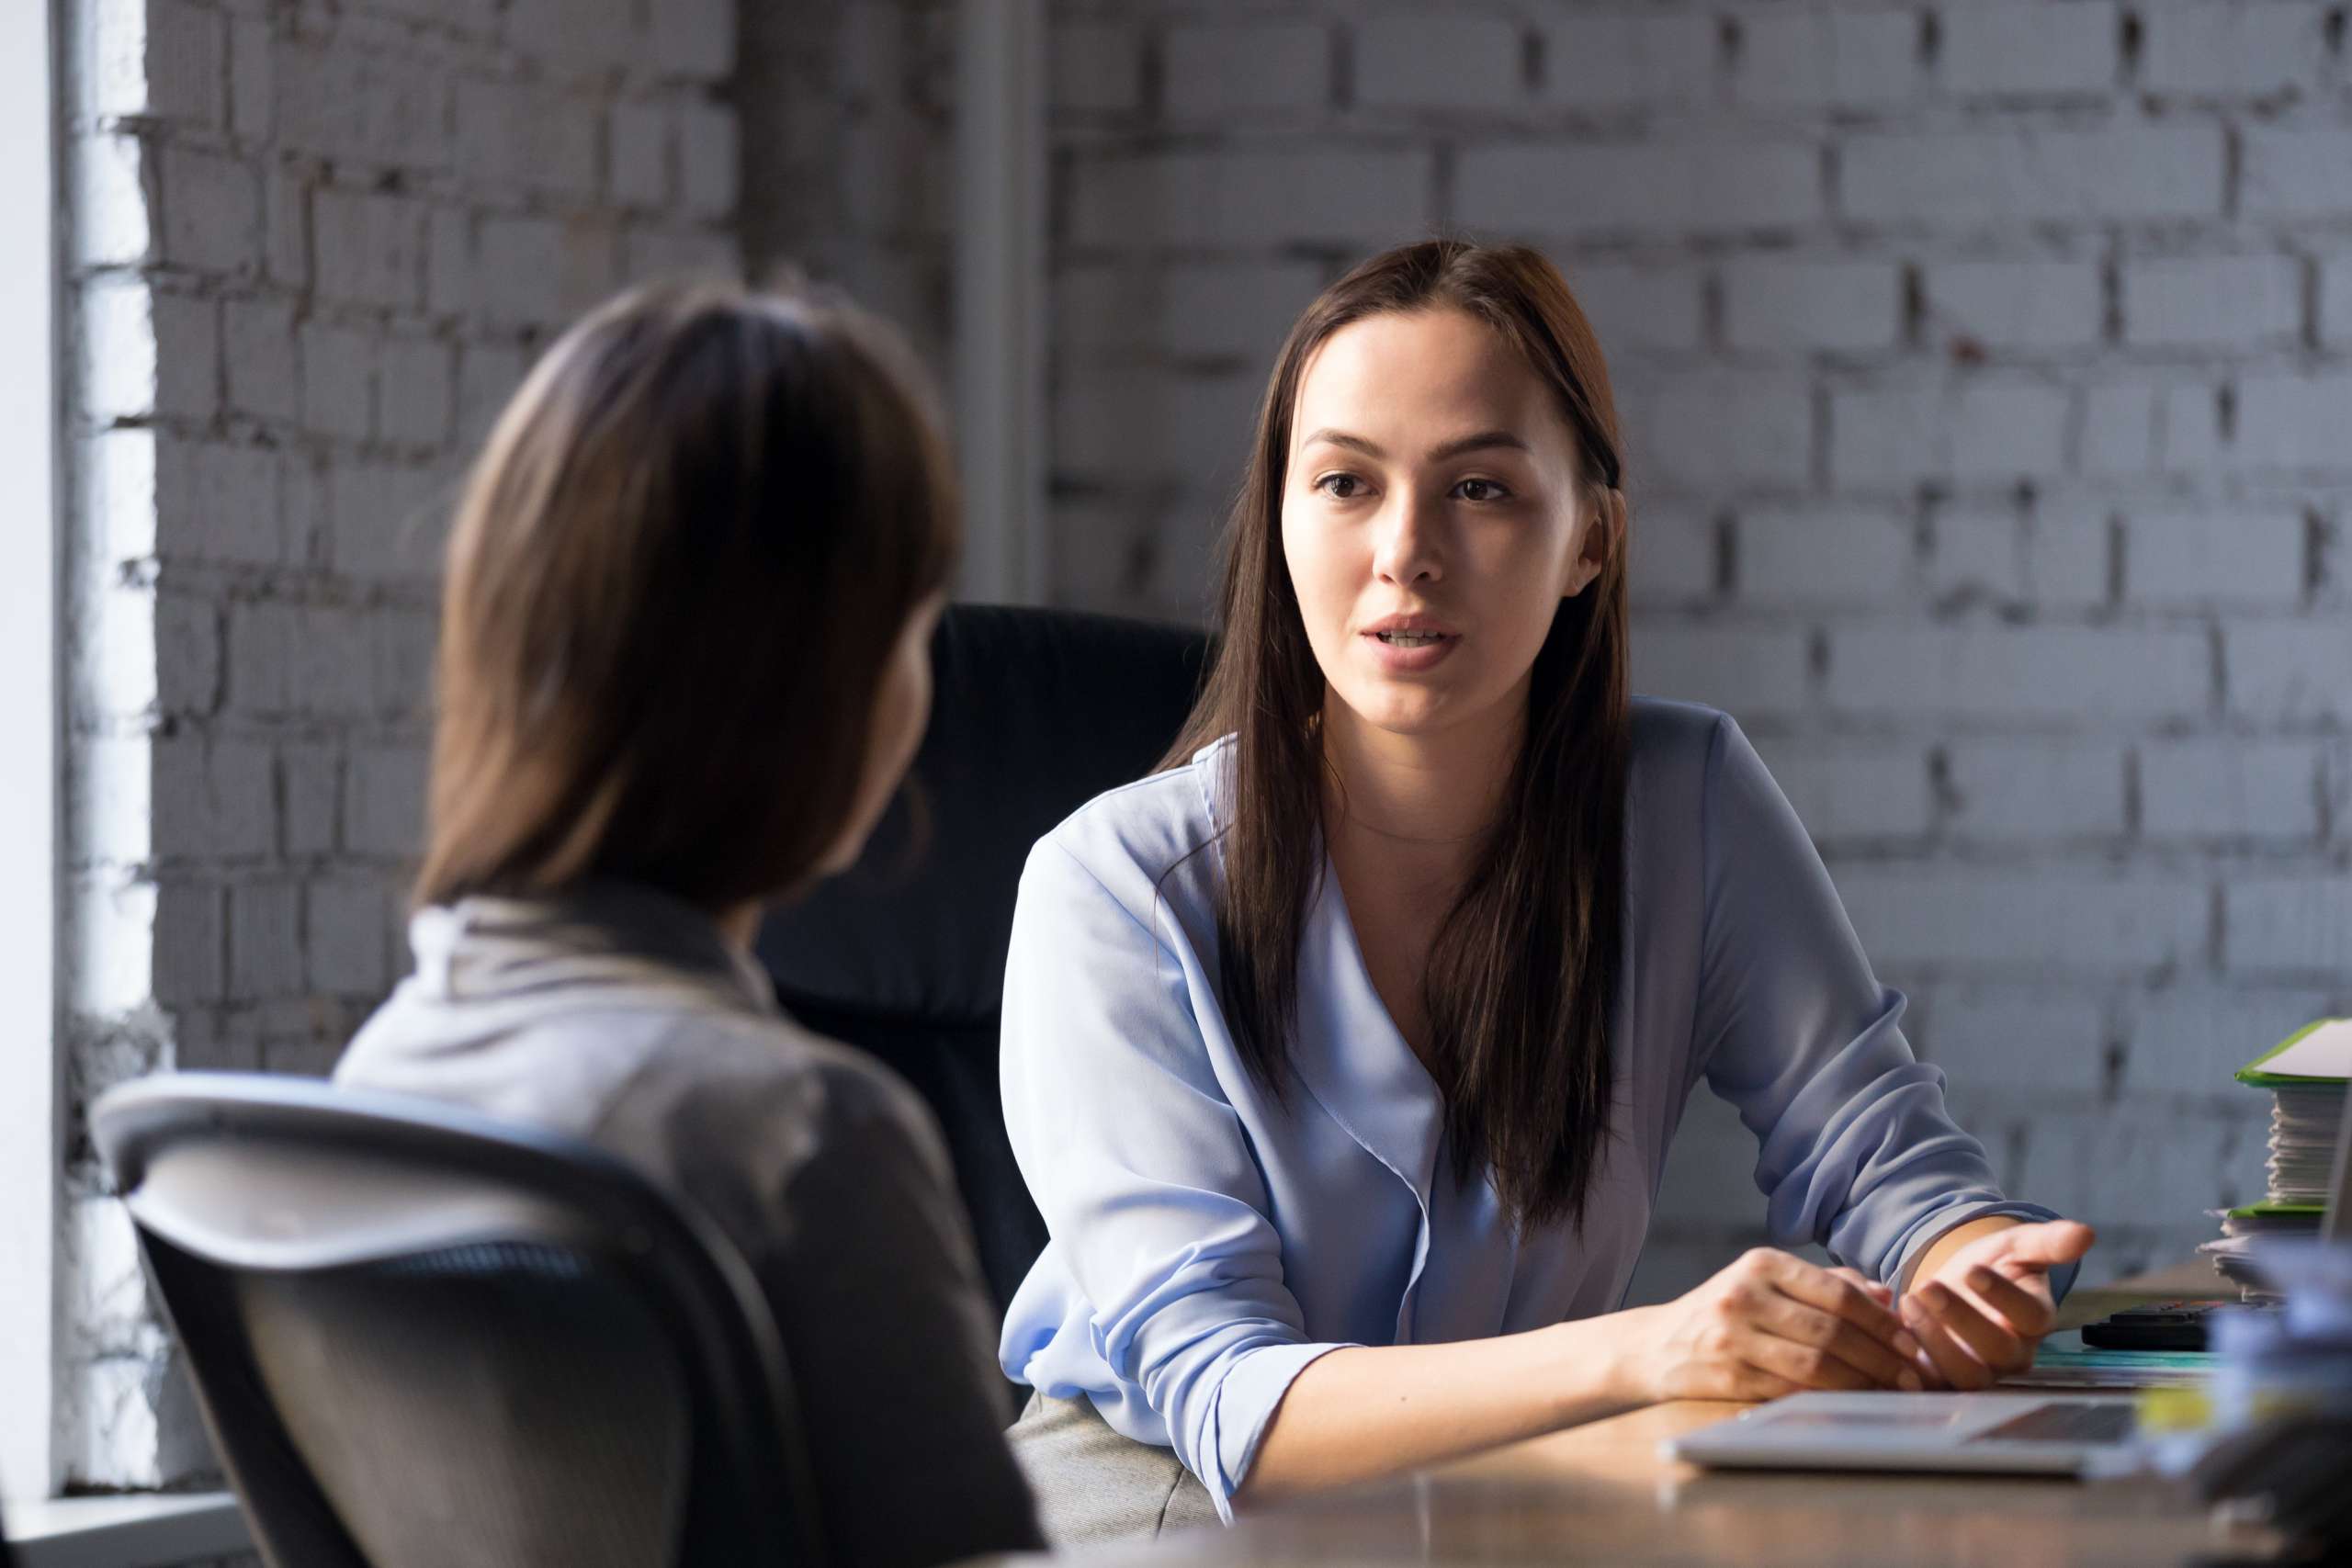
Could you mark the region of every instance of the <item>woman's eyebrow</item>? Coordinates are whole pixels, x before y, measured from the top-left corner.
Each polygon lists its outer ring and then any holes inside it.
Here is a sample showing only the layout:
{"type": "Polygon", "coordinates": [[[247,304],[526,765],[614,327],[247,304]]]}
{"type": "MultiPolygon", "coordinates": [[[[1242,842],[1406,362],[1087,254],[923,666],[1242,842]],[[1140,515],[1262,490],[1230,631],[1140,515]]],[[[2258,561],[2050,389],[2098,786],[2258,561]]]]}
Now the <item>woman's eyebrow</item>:
{"type": "MultiPolygon", "coordinates": [[[[1444,442],[1428,451],[1425,461],[1439,462],[1473,451],[1498,448],[1529,451],[1529,446],[1524,440],[1510,431],[1498,428],[1471,434],[1444,442]]],[[[1366,438],[1326,426],[1311,433],[1299,443],[1302,448],[1322,442],[1355,450],[1375,458],[1386,457],[1385,450],[1366,438]]]]}

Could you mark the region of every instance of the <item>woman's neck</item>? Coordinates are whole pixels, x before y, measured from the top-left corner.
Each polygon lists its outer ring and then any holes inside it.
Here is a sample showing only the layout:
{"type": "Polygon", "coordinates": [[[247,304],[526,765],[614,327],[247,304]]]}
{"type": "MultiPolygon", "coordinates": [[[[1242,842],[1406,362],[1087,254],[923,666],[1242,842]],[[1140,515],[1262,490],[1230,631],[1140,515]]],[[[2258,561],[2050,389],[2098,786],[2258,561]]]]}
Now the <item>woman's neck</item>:
{"type": "Polygon", "coordinates": [[[1334,854],[1414,865],[1451,878],[1467,866],[1484,835],[1496,818],[1525,731],[1524,702],[1500,704],[1493,713],[1433,733],[1398,734],[1368,724],[1334,696],[1327,696],[1321,725],[1324,757],[1333,775],[1325,780],[1325,820],[1334,854]]]}

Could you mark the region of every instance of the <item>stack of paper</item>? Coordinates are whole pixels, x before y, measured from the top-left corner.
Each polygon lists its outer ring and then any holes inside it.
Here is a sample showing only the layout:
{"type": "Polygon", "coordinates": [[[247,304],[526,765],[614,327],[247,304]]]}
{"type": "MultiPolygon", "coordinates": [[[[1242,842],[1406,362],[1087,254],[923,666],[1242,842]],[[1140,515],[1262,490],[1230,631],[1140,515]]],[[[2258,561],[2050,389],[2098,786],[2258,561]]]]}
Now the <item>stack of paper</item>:
{"type": "Polygon", "coordinates": [[[2222,1238],[2199,1248],[2250,1300],[2269,1292],[2251,1265],[2251,1251],[2258,1237],[2284,1235],[2318,1235],[2324,1215],[2338,1129],[2352,1073],[2352,1020],[2326,1020],[2308,1025],[2235,1075],[2239,1082],[2271,1091],[2273,1098],[2267,1195],[2262,1201],[2225,1212],[2222,1238]]]}

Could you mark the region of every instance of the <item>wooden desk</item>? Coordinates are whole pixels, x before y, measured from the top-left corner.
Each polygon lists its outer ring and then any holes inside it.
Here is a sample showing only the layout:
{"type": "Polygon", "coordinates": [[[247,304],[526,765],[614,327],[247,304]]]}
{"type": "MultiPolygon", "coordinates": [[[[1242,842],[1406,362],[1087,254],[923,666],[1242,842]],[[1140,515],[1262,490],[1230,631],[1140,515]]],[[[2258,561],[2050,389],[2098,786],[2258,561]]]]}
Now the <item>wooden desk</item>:
{"type": "MultiPolygon", "coordinates": [[[[2088,1484],[2041,1479],[1707,1472],[1657,1457],[1658,1440],[1734,1415],[1739,1404],[1680,1401],[1490,1450],[1417,1475],[1290,1503],[1243,1517],[1232,1529],[1194,1531],[1147,1544],[1070,1551],[1069,1562],[1183,1565],[1327,1562],[1722,1564],[1748,1568],[1843,1568],[1847,1565],[1919,1564],[1945,1568],[2148,1568],[2274,1553],[2278,1544],[2267,1531],[2218,1525],[2195,1500],[2154,1482],[2088,1484]]],[[[2066,1319],[2077,1324],[2132,1302],[2212,1293],[2211,1269],[2199,1274],[2175,1270],[2076,1295],[2066,1319]]]]}

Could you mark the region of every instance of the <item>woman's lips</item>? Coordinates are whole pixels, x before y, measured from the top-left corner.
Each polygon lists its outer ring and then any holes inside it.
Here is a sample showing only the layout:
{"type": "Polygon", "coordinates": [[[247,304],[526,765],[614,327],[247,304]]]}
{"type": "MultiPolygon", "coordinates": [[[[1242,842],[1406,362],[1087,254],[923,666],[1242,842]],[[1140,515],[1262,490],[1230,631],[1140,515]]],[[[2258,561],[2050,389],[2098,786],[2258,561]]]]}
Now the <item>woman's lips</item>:
{"type": "Polygon", "coordinates": [[[1362,639],[1369,648],[1375,661],[1386,672],[1400,674],[1422,672],[1434,668],[1449,656],[1461,640],[1457,634],[1444,634],[1432,640],[1413,647],[1385,640],[1376,632],[1365,632],[1362,639]]]}

